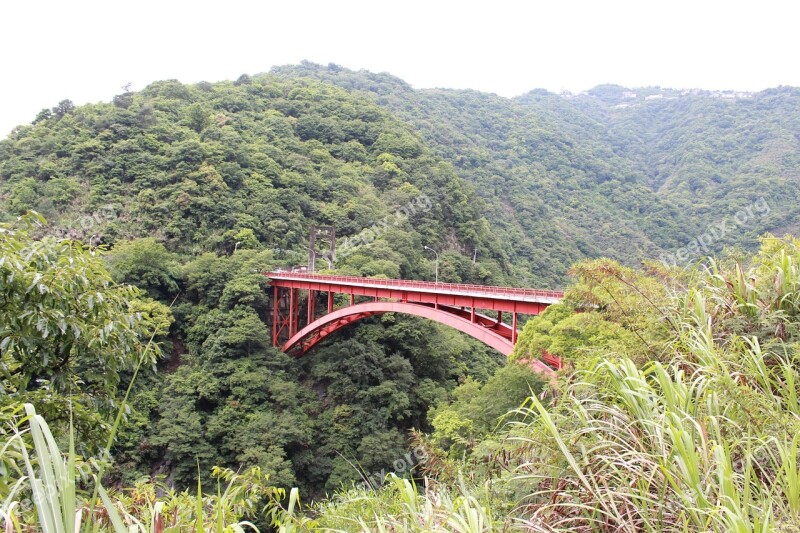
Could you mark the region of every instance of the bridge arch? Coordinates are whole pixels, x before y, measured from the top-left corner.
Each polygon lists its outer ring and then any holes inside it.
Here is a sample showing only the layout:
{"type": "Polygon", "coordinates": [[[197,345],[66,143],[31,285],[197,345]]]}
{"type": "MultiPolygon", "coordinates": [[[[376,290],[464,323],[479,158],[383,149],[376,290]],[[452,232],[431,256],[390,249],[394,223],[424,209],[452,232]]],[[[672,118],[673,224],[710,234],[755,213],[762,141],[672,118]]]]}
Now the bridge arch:
{"type": "Polygon", "coordinates": [[[454,328],[480,341],[507,356],[511,354],[514,346],[509,339],[479,323],[473,323],[446,310],[420,304],[396,302],[377,301],[352,305],[332,312],[312,322],[292,336],[282,347],[282,351],[295,356],[302,356],[317,344],[335,332],[361,319],[390,312],[399,313],[422,317],[454,328]]]}

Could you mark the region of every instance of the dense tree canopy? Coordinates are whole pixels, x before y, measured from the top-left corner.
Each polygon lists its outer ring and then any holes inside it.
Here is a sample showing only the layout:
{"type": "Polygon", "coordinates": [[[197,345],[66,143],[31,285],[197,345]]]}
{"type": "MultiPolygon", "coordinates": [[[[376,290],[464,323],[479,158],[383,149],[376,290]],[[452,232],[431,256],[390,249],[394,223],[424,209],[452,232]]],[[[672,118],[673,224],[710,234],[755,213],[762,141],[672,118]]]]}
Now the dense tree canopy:
{"type": "MultiPolygon", "coordinates": [[[[238,471],[265,495],[264,479],[316,499],[340,491],[316,510],[321,524],[346,530],[367,516],[371,527],[399,530],[434,520],[452,527],[463,516],[540,525],[540,514],[592,530],[591,502],[603,502],[603,517],[618,527],[622,509],[657,531],[666,519],[701,530],[716,520],[769,507],[786,518],[781,487],[747,492],[751,502],[723,513],[713,502],[728,502],[768,477],[793,470],[779,461],[758,472],[741,467],[756,457],[787,455],[787,439],[796,428],[797,242],[782,233],[797,231],[799,92],[788,87],[739,96],[677,91],[602,86],[581,95],[556,95],[540,89],[512,99],[472,91],[416,90],[392,76],[303,63],[227,82],[186,85],[169,79],[103,103],[78,106],[65,99],[0,141],[0,375],[2,428],[14,426],[22,402],[30,402],[64,438],[73,418],[82,450],[101,443],[130,384],[130,403],[122,408],[107,481],[122,488],[151,475],[178,489],[209,482],[215,465],[231,480],[238,471]],[[333,225],[337,235],[336,273],[383,277],[448,281],[554,288],[570,283],[565,299],[525,325],[510,366],[489,348],[437,324],[387,313],[340,331],[300,360],[291,358],[271,345],[269,282],[262,272],[305,264],[310,225],[333,225]],[[560,378],[544,380],[524,363],[546,351],[568,362],[560,378]],[[388,488],[365,494],[353,481],[381,484],[389,470],[406,477],[430,476],[423,507],[408,479],[390,479],[388,488]],[[669,462],[691,438],[704,484],[669,462]],[[631,512],[629,501],[650,499],[649,479],[679,516],[653,514],[645,503],[631,512]],[[705,254],[731,246],[755,247],[757,236],[769,230],[780,237],[766,237],[754,258],[738,248],[693,269],[705,254]],[[600,466],[612,473],[617,493],[586,483],[600,466]],[[761,433],[752,441],[728,439],[746,425],[761,433]],[[621,469],[614,457],[643,457],[621,469]],[[391,522],[416,511],[430,516],[391,522]],[[708,507],[686,506],[687,494],[708,507]],[[721,447],[703,441],[711,430],[721,447]],[[769,492],[778,504],[759,500],[769,492]]],[[[15,457],[0,455],[0,500],[4,502],[15,457]]]]}
{"type": "Polygon", "coordinates": [[[561,96],[539,89],[511,99],[470,90],[417,89],[390,75],[305,64],[274,68],[272,73],[285,80],[312,77],[367,96],[413,126],[435,153],[451,163],[458,175],[476,188],[495,239],[478,251],[478,258],[501,254],[513,265],[514,280],[523,280],[527,285],[553,287],[565,283],[570,266],[581,259],[605,256],[635,266],[643,259],[665,259],[686,266],[729,245],[742,244],[755,250],[758,236],[767,231],[778,234],[798,232],[798,174],[800,89],[786,87],[745,95],[649,88],[633,89],[605,85],[585,94],[561,96]],[[677,261],[673,254],[700,238],[697,249],[677,261]],[[722,223],[722,232],[709,231],[722,223]]]}

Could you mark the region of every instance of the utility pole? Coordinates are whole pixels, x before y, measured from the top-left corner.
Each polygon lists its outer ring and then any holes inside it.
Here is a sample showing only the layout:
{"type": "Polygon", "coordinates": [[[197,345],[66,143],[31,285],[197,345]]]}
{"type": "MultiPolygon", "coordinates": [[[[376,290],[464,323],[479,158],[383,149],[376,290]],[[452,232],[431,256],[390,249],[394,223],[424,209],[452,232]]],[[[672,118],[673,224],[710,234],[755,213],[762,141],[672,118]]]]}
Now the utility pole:
{"type": "Polygon", "coordinates": [[[424,249],[428,250],[434,253],[435,255],[435,283],[438,284],[439,259],[439,252],[427,246],[424,246],[424,249]]]}

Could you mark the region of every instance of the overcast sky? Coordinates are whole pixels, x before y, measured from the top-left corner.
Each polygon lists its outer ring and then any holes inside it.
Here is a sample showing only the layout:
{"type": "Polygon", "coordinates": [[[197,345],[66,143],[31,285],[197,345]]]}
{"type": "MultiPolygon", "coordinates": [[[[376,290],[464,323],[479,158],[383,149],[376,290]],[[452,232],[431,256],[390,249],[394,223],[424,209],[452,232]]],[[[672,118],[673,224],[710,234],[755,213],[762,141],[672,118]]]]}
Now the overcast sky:
{"type": "Polygon", "coordinates": [[[61,1],[4,0],[0,7],[0,137],[18,124],[30,122],[39,110],[68,97],[77,104],[109,100],[129,81],[135,91],[158,79],[176,78],[185,82],[214,81],[267,71],[272,66],[307,60],[395,74],[418,88],[436,87],[471,88],[511,96],[536,88],[581,91],[602,83],[615,83],[632,87],[652,85],[680,88],[759,90],[776,85],[800,85],[798,62],[798,9],[789,0],[727,1],[518,1],[490,0],[377,2],[331,1],[239,1],[61,1]]]}

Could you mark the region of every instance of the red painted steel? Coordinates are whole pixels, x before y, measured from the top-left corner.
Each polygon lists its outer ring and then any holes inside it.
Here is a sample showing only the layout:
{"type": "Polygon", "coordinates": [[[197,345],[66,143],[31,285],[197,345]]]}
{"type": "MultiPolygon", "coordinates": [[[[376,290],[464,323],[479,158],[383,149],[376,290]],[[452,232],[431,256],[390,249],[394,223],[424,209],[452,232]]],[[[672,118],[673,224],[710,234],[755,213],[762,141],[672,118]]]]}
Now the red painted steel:
{"type": "Polygon", "coordinates": [[[298,290],[290,287],[289,292],[289,337],[293,336],[297,330],[297,322],[295,319],[295,309],[299,307],[299,303],[297,297],[298,290]]]}
{"type": "MultiPolygon", "coordinates": [[[[283,350],[294,355],[302,355],[332,333],[360,319],[389,312],[397,312],[421,316],[456,328],[506,355],[510,354],[517,339],[517,314],[538,315],[548,306],[561,300],[563,293],[558,291],[403,280],[323,275],[298,272],[270,272],[266,274],[274,288],[273,331],[273,345],[277,346],[285,339],[283,350]],[[299,329],[299,290],[309,291],[306,326],[299,329]],[[318,292],[327,292],[327,315],[315,320],[315,297],[318,292]],[[349,306],[335,311],[333,296],[336,292],[349,295],[349,306]],[[503,311],[512,313],[512,326],[502,323],[503,311]],[[496,318],[477,313],[476,308],[496,311],[496,318]],[[355,304],[355,296],[366,296],[374,301],[355,304]]],[[[557,368],[561,366],[561,359],[547,354],[547,363],[557,368]]],[[[543,372],[551,371],[547,365],[536,360],[533,365],[540,365],[543,372]]]]}
{"type": "Polygon", "coordinates": [[[280,288],[277,286],[273,286],[273,297],[272,302],[273,306],[272,319],[272,338],[273,346],[276,346],[278,343],[278,333],[279,311],[279,296],[280,288]]]}
{"type": "MultiPolygon", "coordinates": [[[[328,336],[342,328],[364,318],[390,312],[407,314],[426,318],[447,325],[465,333],[508,356],[513,350],[513,345],[509,339],[492,330],[441,309],[436,309],[426,305],[380,301],[357,304],[337,310],[313,322],[298,332],[282,346],[282,351],[292,355],[301,356],[328,336]]],[[[536,360],[533,364],[543,373],[552,373],[552,370],[543,363],[536,360]]]]}
{"type": "Polygon", "coordinates": [[[444,292],[481,292],[488,295],[533,296],[562,299],[565,294],[561,291],[519,288],[471,284],[439,283],[425,281],[373,278],[353,276],[346,276],[315,274],[303,272],[278,272],[269,272],[265,274],[269,278],[278,280],[301,279],[326,283],[361,284],[376,286],[386,286],[432,290],[444,292]]]}
{"type": "Polygon", "coordinates": [[[307,308],[307,323],[310,323],[314,321],[316,313],[316,297],[317,291],[311,290],[308,291],[307,308]]]}
{"type": "MultiPolygon", "coordinates": [[[[472,309],[469,311],[458,307],[444,306],[439,306],[438,309],[465,319],[482,327],[493,331],[506,339],[511,340],[513,336],[511,327],[503,322],[498,323],[496,319],[476,312],[472,309]]],[[[418,304],[421,305],[431,305],[429,304],[418,304]]]]}
{"type": "Polygon", "coordinates": [[[511,330],[512,334],[512,338],[511,340],[513,344],[516,344],[517,336],[518,325],[517,324],[518,318],[517,313],[513,313],[512,322],[512,326],[511,330]]]}
{"type": "MultiPolygon", "coordinates": [[[[510,355],[514,347],[510,340],[489,329],[443,310],[430,307],[426,305],[410,304],[399,302],[367,302],[341,308],[313,322],[299,331],[283,345],[283,351],[290,354],[298,347],[305,353],[311,346],[307,343],[300,342],[307,336],[312,335],[317,331],[344,318],[358,317],[355,320],[385,313],[403,313],[430,319],[455,328],[468,334],[483,342],[505,355],[510,355]]],[[[315,336],[312,345],[323,339],[315,336]]]]}
{"type": "Polygon", "coordinates": [[[541,360],[548,365],[556,369],[560,369],[563,367],[563,363],[560,357],[553,355],[544,350],[541,356],[541,360]]]}
{"type": "Polygon", "coordinates": [[[353,303],[355,296],[390,299],[408,302],[467,307],[497,311],[538,315],[549,305],[558,302],[563,296],[562,292],[475,285],[440,283],[385,279],[365,278],[350,276],[332,276],[302,273],[280,272],[272,272],[265,274],[272,280],[272,284],[289,288],[349,294],[353,303]]]}
{"type": "Polygon", "coordinates": [[[280,339],[291,337],[293,333],[291,329],[291,300],[290,293],[294,290],[285,288],[273,283],[273,346],[280,344],[280,339]]]}

